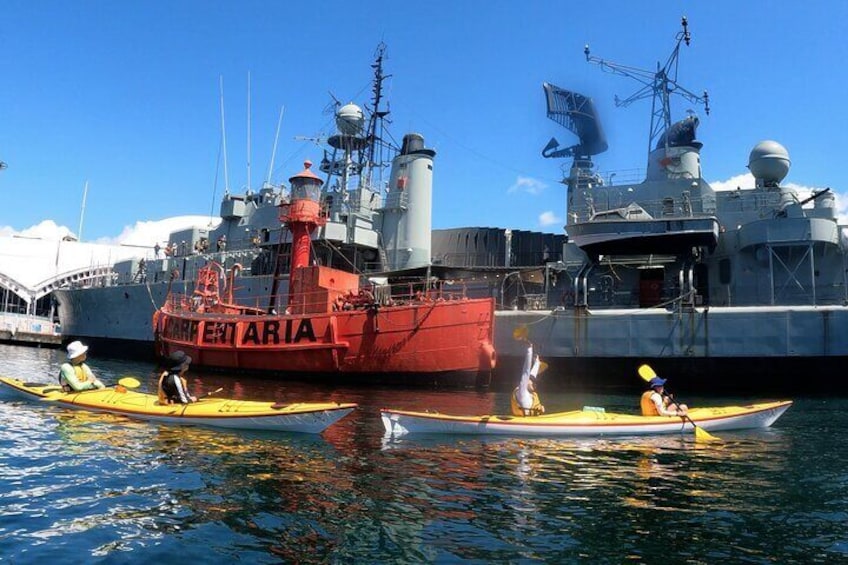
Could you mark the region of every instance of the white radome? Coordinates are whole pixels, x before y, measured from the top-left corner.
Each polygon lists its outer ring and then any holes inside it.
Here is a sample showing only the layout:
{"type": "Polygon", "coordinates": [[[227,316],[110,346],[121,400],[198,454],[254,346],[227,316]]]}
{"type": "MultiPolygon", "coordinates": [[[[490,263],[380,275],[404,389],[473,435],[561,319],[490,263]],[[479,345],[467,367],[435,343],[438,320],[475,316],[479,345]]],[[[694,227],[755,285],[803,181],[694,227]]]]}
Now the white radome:
{"type": "Polygon", "coordinates": [[[336,123],[340,132],[347,135],[356,135],[362,132],[364,124],[364,112],[360,107],[353,103],[349,103],[339,108],[336,114],[336,123]]]}

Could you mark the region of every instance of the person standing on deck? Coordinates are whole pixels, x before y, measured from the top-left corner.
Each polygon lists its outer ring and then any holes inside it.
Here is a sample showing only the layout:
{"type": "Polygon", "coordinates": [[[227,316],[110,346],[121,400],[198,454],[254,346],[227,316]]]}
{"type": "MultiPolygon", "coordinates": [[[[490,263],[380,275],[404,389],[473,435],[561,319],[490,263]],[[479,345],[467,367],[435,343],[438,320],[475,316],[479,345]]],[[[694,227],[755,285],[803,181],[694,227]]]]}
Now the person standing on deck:
{"type": "Polygon", "coordinates": [[[65,392],[71,392],[105,388],[104,384],[96,378],[91,370],[85,362],[87,358],[87,353],[88,347],[79,341],[73,341],[67,347],[67,362],[62,364],[60,368],[59,382],[65,392]]]}
{"type": "Polygon", "coordinates": [[[536,416],[544,413],[546,408],[541,404],[536,387],[536,381],[541,365],[541,361],[538,355],[534,355],[533,345],[529,343],[526,354],[523,371],[519,385],[513,392],[511,396],[511,411],[514,416],[536,416]]]}

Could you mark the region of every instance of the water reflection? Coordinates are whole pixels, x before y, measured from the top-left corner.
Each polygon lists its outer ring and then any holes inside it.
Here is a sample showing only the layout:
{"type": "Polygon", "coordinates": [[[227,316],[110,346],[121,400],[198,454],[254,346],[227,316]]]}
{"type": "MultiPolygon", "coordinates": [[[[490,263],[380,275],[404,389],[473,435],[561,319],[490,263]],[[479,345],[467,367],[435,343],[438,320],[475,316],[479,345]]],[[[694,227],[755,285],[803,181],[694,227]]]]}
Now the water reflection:
{"type": "MultiPolygon", "coordinates": [[[[194,373],[191,384],[200,392],[222,386],[228,396],[283,401],[337,399],[359,403],[362,408],[317,437],[167,426],[71,410],[50,403],[0,402],[0,554],[10,562],[61,561],[71,554],[85,562],[101,555],[113,562],[188,560],[264,563],[295,562],[581,562],[784,562],[837,561],[846,557],[848,497],[848,440],[842,432],[848,424],[848,403],[843,399],[800,399],[773,430],[720,433],[722,444],[697,444],[692,435],[647,438],[519,439],[412,435],[385,442],[378,412],[381,407],[461,413],[497,413],[508,409],[508,394],[334,386],[267,380],[249,376],[194,373]]],[[[63,357],[57,352],[24,349],[8,359],[6,373],[31,381],[36,373],[51,381],[63,357]]],[[[561,409],[597,404],[616,411],[635,410],[634,398],[571,395],[547,394],[544,404],[561,409]]],[[[98,372],[112,379],[124,374],[147,375],[153,365],[94,359],[98,372]]],[[[154,382],[145,376],[141,386],[151,389],[154,382]]]]}

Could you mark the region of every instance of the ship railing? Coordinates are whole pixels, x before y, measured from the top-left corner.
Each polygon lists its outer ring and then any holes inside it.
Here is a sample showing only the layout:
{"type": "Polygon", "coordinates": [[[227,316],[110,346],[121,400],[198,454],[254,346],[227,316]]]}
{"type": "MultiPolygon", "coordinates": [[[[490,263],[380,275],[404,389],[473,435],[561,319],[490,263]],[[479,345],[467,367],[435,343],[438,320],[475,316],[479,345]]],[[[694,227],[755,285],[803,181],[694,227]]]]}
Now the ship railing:
{"type": "MultiPolygon", "coordinates": [[[[644,181],[647,171],[643,168],[630,168],[628,169],[621,169],[598,171],[587,169],[579,169],[576,171],[578,176],[577,181],[582,187],[593,188],[601,186],[606,187],[614,184],[618,185],[627,184],[633,185],[638,184],[644,181]],[[593,186],[588,186],[589,182],[593,186]]],[[[569,178],[573,176],[571,163],[564,163],[561,168],[565,183],[568,184],[569,178]]]]}
{"type": "MultiPolygon", "coordinates": [[[[588,191],[584,195],[584,204],[570,206],[568,212],[568,223],[580,223],[588,221],[600,213],[619,210],[625,215],[628,206],[635,203],[648,213],[653,219],[697,217],[708,217],[716,214],[716,198],[711,195],[694,199],[686,190],[676,196],[668,196],[658,199],[646,200],[638,198],[624,186],[614,186],[612,187],[602,187],[588,191]]],[[[622,219],[628,219],[622,215],[622,219]]]]}
{"type": "Polygon", "coordinates": [[[301,293],[291,302],[287,302],[287,296],[280,295],[277,305],[272,307],[270,297],[257,297],[250,301],[239,300],[234,304],[227,304],[219,298],[205,299],[201,297],[173,292],[166,298],[165,309],[173,313],[197,313],[206,312],[224,315],[237,313],[237,309],[247,313],[298,311],[308,313],[315,313],[375,307],[384,307],[420,303],[435,303],[453,300],[463,300],[468,298],[468,289],[463,281],[441,281],[429,282],[422,281],[391,284],[374,284],[364,285],[358,290],[345,293],[334,293],[325,289],[301,293]]]}

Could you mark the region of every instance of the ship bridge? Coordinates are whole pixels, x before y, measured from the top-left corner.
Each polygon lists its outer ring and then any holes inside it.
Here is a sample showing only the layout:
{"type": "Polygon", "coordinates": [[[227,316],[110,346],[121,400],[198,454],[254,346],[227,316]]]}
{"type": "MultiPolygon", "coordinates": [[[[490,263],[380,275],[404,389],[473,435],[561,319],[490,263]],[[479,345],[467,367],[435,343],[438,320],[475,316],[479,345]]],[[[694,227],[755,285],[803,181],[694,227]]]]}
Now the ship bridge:
{"type": "Polygon", "coordinates": [[[0,297],[3,301],[0,311],[24,314],[35,315],[40,300],[49,295],[57,288],[74,284],[83,284],[87,281],[101,279],[112,271],[112,265],[117,261],[146,254],[152,256],[153,252],[144,248],[85,243],[75,241],[34,239],[21,237],[2,237],[0,241],[0,297]]]}

